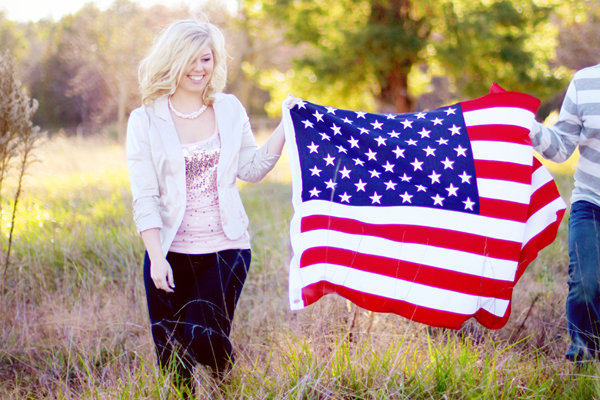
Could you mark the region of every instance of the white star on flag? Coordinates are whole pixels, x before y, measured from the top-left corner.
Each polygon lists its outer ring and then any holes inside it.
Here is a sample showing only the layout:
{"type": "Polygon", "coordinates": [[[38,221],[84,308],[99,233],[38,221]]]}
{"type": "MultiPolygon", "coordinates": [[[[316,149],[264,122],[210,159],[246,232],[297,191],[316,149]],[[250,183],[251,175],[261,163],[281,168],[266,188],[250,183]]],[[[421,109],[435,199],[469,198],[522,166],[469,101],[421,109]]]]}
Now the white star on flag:
{"type": "Polygon", "coordinates": [[[433,199],[434,203],[434,205],[437,205],[442,206],[445,199],[438,194],[435,194],[437,195],[430,197],[433,199]]]}
{"type": "Polygon", "coordinates": [[[384,125],[377,120],[372,123],[371,122],[371,126],[372,124],[374,129],[382,129],[382,125],[384,125]]]}
{"type": "Polygon", "coordinates": [[[312,175],[320,176],[320,172],[322,172],[323,171],[316,166],[314,166],[311,170],[310,168],[311,174],[312,175]]]}
{"type": "Polygon", "coordinates": [[[374,204],[380,204],[381,195],[378,195],[377,192],[373,192],[375,193],[371,196],[368,197],[372,200],[373,205],[374,204]]]}

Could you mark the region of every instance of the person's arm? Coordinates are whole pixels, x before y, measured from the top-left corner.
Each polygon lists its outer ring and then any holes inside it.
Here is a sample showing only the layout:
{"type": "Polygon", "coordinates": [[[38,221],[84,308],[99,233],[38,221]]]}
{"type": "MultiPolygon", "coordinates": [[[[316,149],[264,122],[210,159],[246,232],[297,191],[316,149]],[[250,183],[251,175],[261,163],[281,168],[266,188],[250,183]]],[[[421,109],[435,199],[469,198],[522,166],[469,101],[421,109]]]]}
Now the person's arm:
{"type": "Polygon", "coordinates": [[[545,158],[557,162],[562,162],[567,160],[573,153],[577,147],[583,123],[579,114],[577,92],[574,82],[572,80],[567,90],[560,112],[558,121],[550,128],[534,120],[530,135],[533,147],[537,151],[545,158]]]}
{"type": "Polygon", "coordinates": [[[175,287],[172,269],[170,265],[163,254],[160,236],[160,228],[151,228],[140,233],[150,260],[150,275],[156,287],[170,293],[172,293],[175,287]]]}
{"type": "MultiPolygon", "coordinates": [[[[272,134],[266,143],[268,154],[281,155],[285,141],[285,131],[283,125],[283,115],[282,118],[272,134]]],[[[283,101],[283,105],[289,109],[291,109],[302,100],[291,95],[283,101]]]]}
{"type": "Polygon", "coordinates": [[[273,132],[269,138],[266,143],[268,153],[274,155],[280,156],[282,152],[285,141],[285,137],[283,125],[283,121],[280,122],[273,132]]]}
{"type": "MultiPolygon", "coordinates": [[[[258,182],[273,168],[280,156],[285,142],[285,133],[283,125],[283,118],[267,140],[264,145],[258,148],[252,132],[249,120],[242,105],[243,117],[245,121],[242,134],[242,142],[240,150],[240,167],[237,175],[242,179],[249,182],[258,182]]],[[[291,109],[301,100],[290,95],[284,102],[285,106],[291,109]]]]}
{"type": "Polygon", "coordinates": [[[148,138],[149,121],[142,109],[136,109],[130,116],[127,129],[126,154],[133,201],[132,202],[134,221],[143,241],[151,262],[151,276],[157,288],[169,292],[173,292],[174,284],[171,268],[163,255],[160,234],[162,223],[159,211],[159,193],[158,182],[150,156],[150,146],[148,138]]]}

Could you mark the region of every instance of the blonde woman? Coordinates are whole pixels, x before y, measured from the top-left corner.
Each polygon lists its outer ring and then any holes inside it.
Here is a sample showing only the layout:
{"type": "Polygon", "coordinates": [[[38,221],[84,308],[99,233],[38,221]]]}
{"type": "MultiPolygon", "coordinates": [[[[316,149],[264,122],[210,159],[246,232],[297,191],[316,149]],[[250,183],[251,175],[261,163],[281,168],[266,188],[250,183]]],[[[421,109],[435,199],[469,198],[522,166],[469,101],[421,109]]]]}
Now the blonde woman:
{"type": "Polygon", "coordinates": [[[263,147],[257,147],[245,109],[235,96],[222,93],[226,82],[226,56],[223,34],[215,25],[190,20],[174,22],[157,38],[151,50],[139,66],[139,81],[143,105],[131,112],[127,132],[127,157],[133,201],[134,220],[145,246],[144,277],[152,334],[161,368],[174,368],[183,383],[191,383],[193,368],[198,363],[212,367],[218,377],[228,370],[234,361],[229,335],[235,308],[247,274],[251,258],[248,220],[236,184],[236,177],[253,183],[260,180],[275,166],[284,145],[284,134],[281,122],[263,147]]]}

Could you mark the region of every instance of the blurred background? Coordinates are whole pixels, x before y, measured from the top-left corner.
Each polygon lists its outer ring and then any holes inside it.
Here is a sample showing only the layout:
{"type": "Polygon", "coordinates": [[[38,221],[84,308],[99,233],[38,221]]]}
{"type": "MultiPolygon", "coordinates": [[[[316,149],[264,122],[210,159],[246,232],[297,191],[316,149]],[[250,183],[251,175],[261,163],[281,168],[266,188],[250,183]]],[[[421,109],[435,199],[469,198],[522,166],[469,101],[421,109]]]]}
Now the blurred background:
{"type": "Polygon", "coordinates": [[[50,132],[60,129],[85,135],[98,131],[98,127],[108,127],[121,139],[128,113],[140,103],[137,85],[137,67],[158,31],[176,19],[197,18],[214,22],[225,31],[230,59],[227,91],[236,94],[248,110],[256,127],[269,126],[269,118],[278,116],[281,101],[290,93],[310,101],[373,112],[406,112],[437,107],[451,102],[484,95],[494,81],[509,90],[526,92],[543,100],[537,118],[542,120],[559,107],[569,80],[574,70],[600,62],[600,2],[564,0],[498,0],[494,1],[440,0],[336,0],[205,0],[176,2],[151,0],[107,0],[61,2],[1,0],[0,5],[0,49],[11,53],[17,59],[18,75],[30,97],[37,99],[40,105],[33,122],[50,132]]]}

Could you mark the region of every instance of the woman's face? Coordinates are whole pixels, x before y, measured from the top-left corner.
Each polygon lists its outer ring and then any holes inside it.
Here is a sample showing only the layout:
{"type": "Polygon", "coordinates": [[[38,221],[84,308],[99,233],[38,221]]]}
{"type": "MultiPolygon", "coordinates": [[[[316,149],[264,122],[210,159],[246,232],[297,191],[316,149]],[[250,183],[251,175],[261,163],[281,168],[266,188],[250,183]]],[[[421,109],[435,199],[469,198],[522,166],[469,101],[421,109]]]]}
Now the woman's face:
{"type": "Polygon", "coordinates": [[[197,55],[186,68],[177,90],[181,90],[201,94],[210,81],[214,67],[214,59],[212,50],[208,43],[205,43],[200,49],[197,55]]]}

